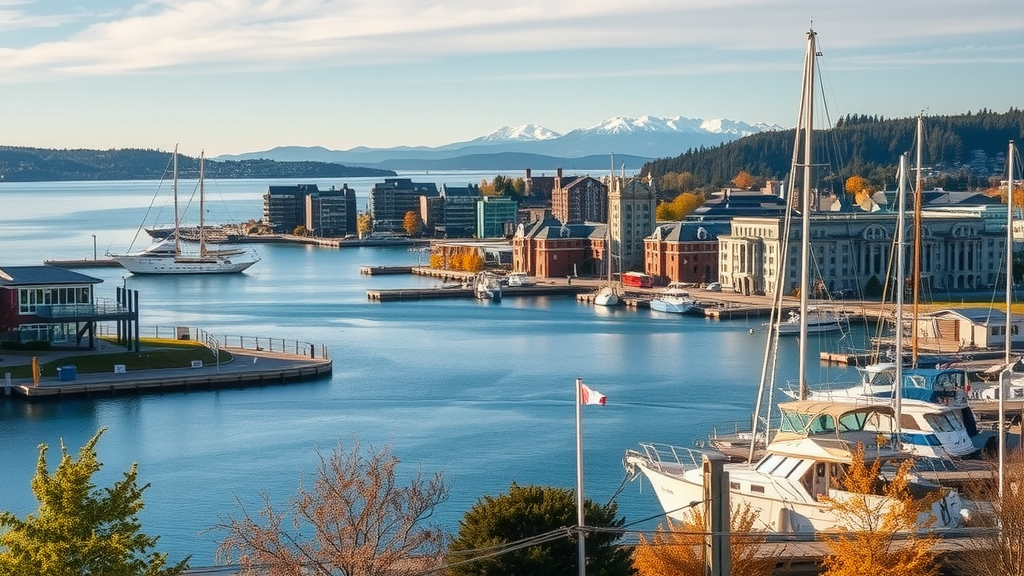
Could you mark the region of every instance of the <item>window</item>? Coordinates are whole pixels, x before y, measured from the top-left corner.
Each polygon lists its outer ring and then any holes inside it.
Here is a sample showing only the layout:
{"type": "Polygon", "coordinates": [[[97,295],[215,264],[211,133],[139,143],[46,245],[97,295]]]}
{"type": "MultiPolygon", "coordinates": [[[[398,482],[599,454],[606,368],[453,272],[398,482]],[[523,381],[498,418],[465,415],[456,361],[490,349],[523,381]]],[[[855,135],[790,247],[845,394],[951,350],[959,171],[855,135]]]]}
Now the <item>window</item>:
{"type": "Polygon", "coordinates": [[[18,290],[19,314],[35,314],[38,306],[86,304],[91,303],[91,287],[62,287],[60,288],[22,288],[18,290]]]}

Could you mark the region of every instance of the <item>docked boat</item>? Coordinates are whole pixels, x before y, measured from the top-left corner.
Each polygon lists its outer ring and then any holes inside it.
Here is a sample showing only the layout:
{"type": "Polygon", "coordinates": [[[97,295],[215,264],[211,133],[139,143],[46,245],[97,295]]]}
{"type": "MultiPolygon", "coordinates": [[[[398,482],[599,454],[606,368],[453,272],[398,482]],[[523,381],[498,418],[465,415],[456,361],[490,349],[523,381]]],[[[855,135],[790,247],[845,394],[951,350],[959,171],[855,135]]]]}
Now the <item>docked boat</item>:
{"type": "MultiPolygon", "coordinates": [[[[807,333],[824,333],[842,330],[848,327],[850,318],[844,313],[832,310],[817,308],[810,308],[806,314],[807,333]]],[[[776,323],[776,327],[779,335],[794,336],[799,335],[802,318],[799,311],[791,311],[787,319],[776,323]]]]}
{"type": "Polygon", "coordinates": [[[475,297],[482,300],[489,300],[500,303],[502,296],[501,282],[499,277],[490,272],[482,271],[475,276],[473,282],[473,289],[475,297]]]}
{"type": "Polygon", "coordinates": [[[670,313],[682,314],[690,312],[695,306],[696,303],[682,282],[671,282],[668,286],[655,297],[650,303],[651,309],[656,311],[670,313]]]}
{"type": "Polygon", "coordinates": [[[252,251],[238,248],[213,248],[207,244],[206,233],[207,228],[202,221],[205,210],[204,177],[204,156],[200,157],[199,191],[200,195],[200,223],[196,229],[198,237],[196,243],[186,242],[182,237],[178,205],[178,157],[176,146],[173,157],[174,167],[174,178],[173,182],[175,230],[168,236],[140,252],[118,255],[113,254],[109,256],[132,274],[210,274],[239,273],[249,268],[259,260],[252,251]]]}
{"type": "MultiPolygon", "coordinates": [[[[832,501],[842,501],[852,498],[865,498],[871,506],[882,508],[891,504],[880,488],[866,493],[855,493],[842,489],[842,481],[854,459],[860,453],[868,467],[880,460],[883,466],[897,464],[910,457],[908,452],[894,447],[895,413],[890,406],[816,401],[796,401],[778,404],[781,414],[780,427],[760,460],[754,463],[726,463],[723,470],[729,474],[731,502],[735,505],[749,505],[769,531],[783,533],[808,533],[842,528],[842,518],[834,514],[832,501]]],[[[690,448],[641,442],[640,450],[627,450],[624,463],[628,473],[645,476],[652,486],[666,514],[679,521],[685,521],[691,502],[704,500],[702,456],[709,452],[690,448]]],[[[925,495],[936,498],[930,510],[923,513],[920,521],[925,522],[929,514],[934,517],[933,529],[955,528],[962,524],[968,513],[957,491],[912,477],[910,490],[919,497],[925,495]]]]}
{"type": "MultiPolygon", "coordinates": [[[[780,420],[777,427],[761,426],[759,415],[767,392],[772,390],[777,360],[780,330],[773,330],[776,337],[767,339],[761,381],[753,414],[747,462],[724,464],[724,470],[729,476],[729,500],[735,505],[748,505],[768,530],[783,533],[806,533],[843,528],[844,516],[835,511],[834,502],[855,498],[865,500],[868,506],[881,510],[895,504],[878,485],[863,488],[863,492],[851,492],[843,481],[855,459],[863,459],[863,464],[870,467],[877,463],[889,469],[913,456],[902,447],[900,423],[904,418],[897,403],[814,401],[802,400],[777,404],[780,420]],[[770,435],[764,431],[775,431],[759,460],[754,457],[757,440],[770,435]]],[[[635,477],[642,475],[651,483],[666,515],[684,521],[691,503],[706,499],[702,459],[708,452],[662,444],[641,443],[641,449],[626,451],[624,466],[635,477]]],[[[801,240],[800,314],[794,323],[802,337],[806,335],[811,311],[807,296],[810,279],[810,212],[813,162],[811,158],[815,37],[813,30],[808,35],[798,136],[803,131],[802,233],[796,234],[801,240]]],[[[910,490],[918,497],[931,498],[932,505],[919,519],[926,527],[931,515],[934,520],[929,529],[954,528],[962,523],[966,515],[958,492],[912,476],[910,490]]],[[[806,336],[798,341],[800,398],[806,398],[806,336]]],[[[779,289],[768,325],[776,328],[781,324],[774,321],[782,305],[779,289]]],[[[790,180],[788,198],[795,197],[795,184],[790,180]]],[[[767,393],[768,414],[773,413],[771,395],[767,393]]],[[[783,238],[791,238],[788,219],[783,238]]],[[[799,153],[794,149],[794,172],[799,153]]],[[[726,459],[721,453],[715,451],[711,456],[726,459]]],[[[786,268],[785,256],[780,266],[786,268]]]]}

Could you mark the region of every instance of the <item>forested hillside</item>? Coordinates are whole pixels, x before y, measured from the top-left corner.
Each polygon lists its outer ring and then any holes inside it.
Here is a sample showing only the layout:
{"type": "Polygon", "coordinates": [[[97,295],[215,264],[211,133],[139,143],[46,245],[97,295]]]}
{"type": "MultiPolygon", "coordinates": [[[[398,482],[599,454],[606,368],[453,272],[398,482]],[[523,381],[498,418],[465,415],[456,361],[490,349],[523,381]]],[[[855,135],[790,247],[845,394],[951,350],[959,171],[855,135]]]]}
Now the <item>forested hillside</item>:
{"type": "MultiPolygon", "coordinates": [[[[977,113],[952,116],[925,116],[923,160],[929,184],[951,190],[988,188],[990,178],[999,177],[1005,170],[1005,158],[1009,140],[1021,141],[1024,134],[1024,112],[1013,108],[1004,114],[984,110],[977,113]]],[[[878,188],[893,186],[900,153],[913,151],[916,118],[888,119],[861,115],[841,118],[832,129],[815,131],[814,164],[823,166],[817,169],[819,181],[830,180],[840,184],[853,175],[861,176],[878,188]]],[[[727,185],[739,172],[744,170],[761,179],[783,179],[789,171],[793,155],[795,130],[755,134],[717,147],[691,150],[677,157],[652,161],[643,167],[642,174],[653,173],[656,179],[670,172],[691,173],[697,189],[715,189],[727,185]]]]}
{"type": "MultiPolygon", "coordinates": [[[[17,182],[38,181],[144,180],[153,180],[172,176],[172,154],[166,151],[135,149],[105,150],[62,150],[16,147],[0,147],[0,180],[17,182]]],[[[214,161],[207,160],[205,164],[206,178],[322,178],[395,176],[394,171],[368,168],[358,168],[323,162],[277,162],[270,160],[214,161]]],[[[199,169],[199,158],[179,156],[179,175],[183,178],[197,178],[199,169]]]]}

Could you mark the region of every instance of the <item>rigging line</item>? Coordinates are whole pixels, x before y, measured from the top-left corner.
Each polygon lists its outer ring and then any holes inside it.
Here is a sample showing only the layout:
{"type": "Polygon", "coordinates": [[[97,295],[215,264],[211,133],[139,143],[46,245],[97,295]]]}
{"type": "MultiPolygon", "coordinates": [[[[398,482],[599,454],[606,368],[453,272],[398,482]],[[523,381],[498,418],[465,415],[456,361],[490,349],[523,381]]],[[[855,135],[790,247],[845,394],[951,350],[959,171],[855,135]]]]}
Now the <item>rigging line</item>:
{"type": "Polygon", "coordinates": [[[453,556],[466,555],[473,553],[489,553],[494,551],[503,550],[510,547],[521,547],[522,544],[529,544],[535,540],[546,541],[553,535],[559,535],[559,537],[569,528],[562,527],[540,534],[523,538],[515,541],[502,543],[491,547],[469,549],[469,550],[452,551],[448,553],[453,556]]]}
{"type": "Polygon", "coordinates": [[[606,503],[605,507],[609,506],[624,490],[626,485],[631,481],[631,475],[627,472],[626,472],[622,481],[617,489],[613,493],[606,503]]]}
{"type": "Polygon", "coordinates": [[[416,573],[412,576],[421,576],[446,570],[451,567],[474,562],[498,556],[531,546],[569,537],[577,530],[577,527],[563,527],[563,528],[550,532],[551,536],[539,541],[514,546],[503,550],[499,550],[480,556],[446,564],[416,573]]]}
{"type": "Polygon", "coordinates": [[[162,175],[160,181],[143,218],[140,222],[140,224],[136,231],[131,243],[129,245],[127,252],[132,253],[136,241],[138,240],[139,236],[142,231],[155,203],[156,199],[160,193],[163,184],[166,178],[166,176],[173,159],[169,159],[162,175]]]}
{"type": "Polygon", "coordinates": [[[688,504],[682,506],[672,510],[666,511],[662,513],[653,515],[642,519],[627,523],[622,526],[623,529],[637,524],[663,517],[667,517],[671,514],[688,508],[692,508],[698,505],[708,503],[718,498],[718,497],[709,499],[692,501],[688,504]]]}

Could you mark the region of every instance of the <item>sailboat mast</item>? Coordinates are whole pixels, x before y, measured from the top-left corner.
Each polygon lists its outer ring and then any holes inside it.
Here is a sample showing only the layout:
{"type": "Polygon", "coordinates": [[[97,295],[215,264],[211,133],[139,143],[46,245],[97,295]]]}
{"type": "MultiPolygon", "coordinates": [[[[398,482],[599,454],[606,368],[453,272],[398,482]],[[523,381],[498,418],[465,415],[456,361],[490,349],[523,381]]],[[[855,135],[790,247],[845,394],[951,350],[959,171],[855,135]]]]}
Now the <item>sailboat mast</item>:
{"type": "Polygon", "coordinates": [[[906,204],[907,154],[901,154],[900,159],[898,181],[898,198],[899,206],[898,210],[897,237],[895,244],[897,252],[896,279],[896,321],[895,344],[896,354],[894,387],[893,392],[895,417],[895,446],[900,446],[901,438],[902,391],[903,357],[903,326],[904,290],[906,274],[905,268],[906,204]]]}
{"type": "MultiPolygon", "coordinates": [[[[916,368],[918,363],[918,333],[917,324],[919,316],[922,250],[922,197],[923,193],[922,186],[923,142],[923,114],[918,117],[916,133],[917,146],[916,151],[916,164],[914,210],[914,260],[913,283],[913,309],[911,359],[911,366],[916,368]]],[[[902,350],[898,350],[898,354],[902,355],[902,350]]]]}
{"type": "Polygon", "coordinates": [[[204,150],[202,150],[200,157],[199,188],[200,188],[199,233],[200,256],[206,256],[207,251],[205,241],[205,231],[204,220],[205,204],[204,181],[204,150]]]}
{"type": "Polygon", "coordinates": [[[173,182],[172,187],[173,193],[174,215],[174,228],[175,250],[176,255],[180,254],[180,219],[178,203],[178,146],[176,143],[173,155],[173,182]]]}
{"type": "Polygon", "coordinates": [[[801,256],[800,313],[799,378],[799,395],[801,400],[806,399],[808,390],[806,377],[807,353],[807,316],[809,304],[809,243],[813,150],[812,152],[813,136],[814,63],[816,55],[815,41],[816,35],[812,30],[807,33],[808,39],[803,83],[804,115],[802,122],[804,137],[802,205],[801,256]]]}
{"type": "Polygon", "coordinates": [[[1004,400],[1011,377],[1012,331],[1012,294],[1013,272],[1013,241],[1014,181],[1014,161],[1015,149],[1014,142],[1010,140],[1008,153],[1007,218],[1006,257],[1006,286],[1005,290],[1006,306],[1005,351],[1005,367],[999,378],[998,411],[998,429],[999,433],[998,446],[999,455],[998,462],[998,494],[1001,501],[1003,496],[1005,440],[1005,407],[1004,400]]]}

